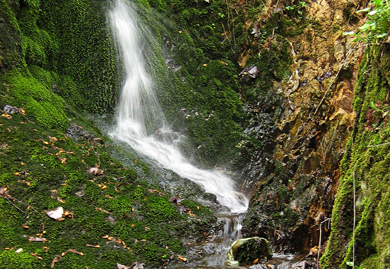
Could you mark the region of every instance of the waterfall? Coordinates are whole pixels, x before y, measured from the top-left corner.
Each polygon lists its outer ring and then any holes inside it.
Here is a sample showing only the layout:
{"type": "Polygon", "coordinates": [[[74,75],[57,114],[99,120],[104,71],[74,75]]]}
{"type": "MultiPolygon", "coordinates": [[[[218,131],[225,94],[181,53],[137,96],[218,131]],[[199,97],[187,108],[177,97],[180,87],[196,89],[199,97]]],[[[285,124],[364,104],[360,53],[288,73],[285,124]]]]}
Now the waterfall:
{"type": "Polygon", "coordinates": [[[215,170],[202,170],[189,163],[177,147],[167,139],[157,139],[153,132],[167,133],[167,125],[162,111],[154,91],[154,84],[152,79],[145,69],[146,64],[141,47],[139,24],[135,13],[130,4],[122,0],[116,0],[114,7],[109,13],[112,30],[119,49],[120,59],[123,63],[126,79],[122,89],[118,109],[116,127],[110,134],[113,138],[121,140],[128,144],[137,152],[148,157],[160,166],[173,171],[181,177],[186,178],[202,186],[206,192],[216,195],[218,202],[229,209],[233,213],[240,213],[245,212],[248,206],[248,199],[242,194],[236,191],[234,181],[230,178],[215,170]]]}

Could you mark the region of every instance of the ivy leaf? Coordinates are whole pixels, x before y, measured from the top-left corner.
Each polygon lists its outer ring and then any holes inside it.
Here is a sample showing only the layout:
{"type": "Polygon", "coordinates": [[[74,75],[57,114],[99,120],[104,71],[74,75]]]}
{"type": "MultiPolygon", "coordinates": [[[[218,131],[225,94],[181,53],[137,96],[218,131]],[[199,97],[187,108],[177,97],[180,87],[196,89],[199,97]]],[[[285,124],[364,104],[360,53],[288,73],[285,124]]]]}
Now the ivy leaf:
{"type": "Polygon", "coordinates": [[[376,36],[379,40],[379,38],[382,38],[387,36],[387,33],[381,33],[383,34],[379,34],[376,36]]]}
{"type": "Polygon", "coordinates": [[[372,0],[375,4],[377,6],[382,6],[383,2],[382,4],[382,0],[372,0]]]}

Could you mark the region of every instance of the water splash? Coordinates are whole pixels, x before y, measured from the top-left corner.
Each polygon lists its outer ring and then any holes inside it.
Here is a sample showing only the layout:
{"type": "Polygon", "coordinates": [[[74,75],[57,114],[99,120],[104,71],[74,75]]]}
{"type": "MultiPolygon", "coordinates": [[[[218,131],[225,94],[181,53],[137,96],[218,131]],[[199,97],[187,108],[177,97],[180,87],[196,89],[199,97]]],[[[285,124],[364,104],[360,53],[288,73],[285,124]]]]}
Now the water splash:
{"type": "Polygon", "coordinates": [[[216,195],[218,202],[229,209],[233,213],[241,213],[246,211],[248,206],[248,199],[242,194],[236,191],[234,181],[230,178],[217,171],[202,170],[190,164],[174,144],[165,139],[158,140],[153,134],[159,130],[160,134],[165,133],[167,129],[164,116],[155,94],[153,81],[145,68],[145,61],[141,48],[139,22],[131,5],[123,0],[116,0],[114,7],[109,13],[112,30],[119,48],[119,54],[123,63],[126,79],[122,90],[118,109],[117,124],[115,130],[110,135],[129,144],[135,151],[150,158],[159,165],[173,171],[183,178],[187,178],[203,187],[206,192],[216,195]]]}

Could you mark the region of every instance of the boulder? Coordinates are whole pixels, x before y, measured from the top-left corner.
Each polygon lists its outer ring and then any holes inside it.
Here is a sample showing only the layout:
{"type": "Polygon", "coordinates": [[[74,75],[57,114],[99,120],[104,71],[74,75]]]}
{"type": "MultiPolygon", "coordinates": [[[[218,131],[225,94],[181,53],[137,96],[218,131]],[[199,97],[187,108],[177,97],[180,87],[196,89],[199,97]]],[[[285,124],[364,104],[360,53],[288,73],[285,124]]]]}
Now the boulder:
{"type": "Polygon", "coordinates": [[[250,238],[239,239],[234,241],[227,255],[227,259],[225,263],[227,265],[250,265],[258,261],[272,258],[273,254],[269,246],[269,243],[267,239],[258,237],[254,237],[250,238]]]}

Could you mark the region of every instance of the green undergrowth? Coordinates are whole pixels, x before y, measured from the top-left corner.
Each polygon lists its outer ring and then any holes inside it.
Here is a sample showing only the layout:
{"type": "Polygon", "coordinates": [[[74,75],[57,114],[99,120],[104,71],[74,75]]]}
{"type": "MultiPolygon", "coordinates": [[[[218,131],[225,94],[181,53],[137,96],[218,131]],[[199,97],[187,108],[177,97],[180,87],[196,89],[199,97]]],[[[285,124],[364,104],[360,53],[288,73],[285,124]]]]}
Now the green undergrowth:
{"type": "Polygon", "coordinates": [[[54,72],[62,76],[67,76],[74,81],[79,89],[75,99],[84,101],[82,106],[75,107],[80,111],[86,111],[96,113],[112,111],[116,103],[118,87],[118,78],[116,58],[113,41],[106,16],[108,5],[105,1],[76,0],[72,1],[50,0],[52,1],[29,0],[13,1],[1,0],[0,5],[0,15],[2,19],[0,33],[0,68],[5,72],[15,67],[38,66],[47,71],[54,72]]]}
{"type": "Polygon", "coordinates": [[[390,157],[389,150],[390,126],[388,122],[388,114],[390,105],[389,92],[390,73],[389,64],[390,55],[388,45],[368,47],[359,70],[357,85],[355,89],[354,108],[357,114],[353,135],[349,142],[341,165],[343,175],[341,179],[332,215],[332,230],[328,246],[321,262],[323,268],[348,268],[346,263],[353,260],[353,183],[355,179],[357,199],[356,203],[357,211],[357,218],[355,234],[356,258],[356,265],[361,265],[361,268],[386,268],[390,266],[390,229],[388,217],[390,205],[389,194],[390,157]]]}
{"type": "Polygon", "coordinates": [[[161,192],[138,175],[135,169],[125,167],[119,162],[111,157],[111,152],[116,149],[106,145],[99,139],[75,142],[61,131],[45,128],[33,121],[33,117],[28,111],[25,117],[19,113],[0,117],[0,187],[3,192],[7,187],[7,194],[0,197],[0,263],[7,268],[28,268],[49,267],[57,256],[62,257],[54,264],[54,268],[116,268],[116,263],[130,266],[135,261],[144,262],[147,268],[158,268],[173,260],[177,261],[178,254],[185,255],[185,250],[180,239],[189,233],[202,235],[214,219],[208,209],[191,201],[184,200],[180,206],[169,201],[170,195],[161,192]],[[72,213],[62,221],[51,219],[44,211],[61,207],[72,213]],[[46,242],[29,241],[29,238],[46,238],[46,242]],[[178,213],[181,205],[187,208],[187,212],[178,213]],[[96,169],[96,174],[91,173],[91,168],[96,169]],[[22,253],[14,252],[22,247],[22,253]],[[70,249],[78,252],[65,252],[70,249]],[[39,259],[31,254],[38,255],[39,259]]]}

